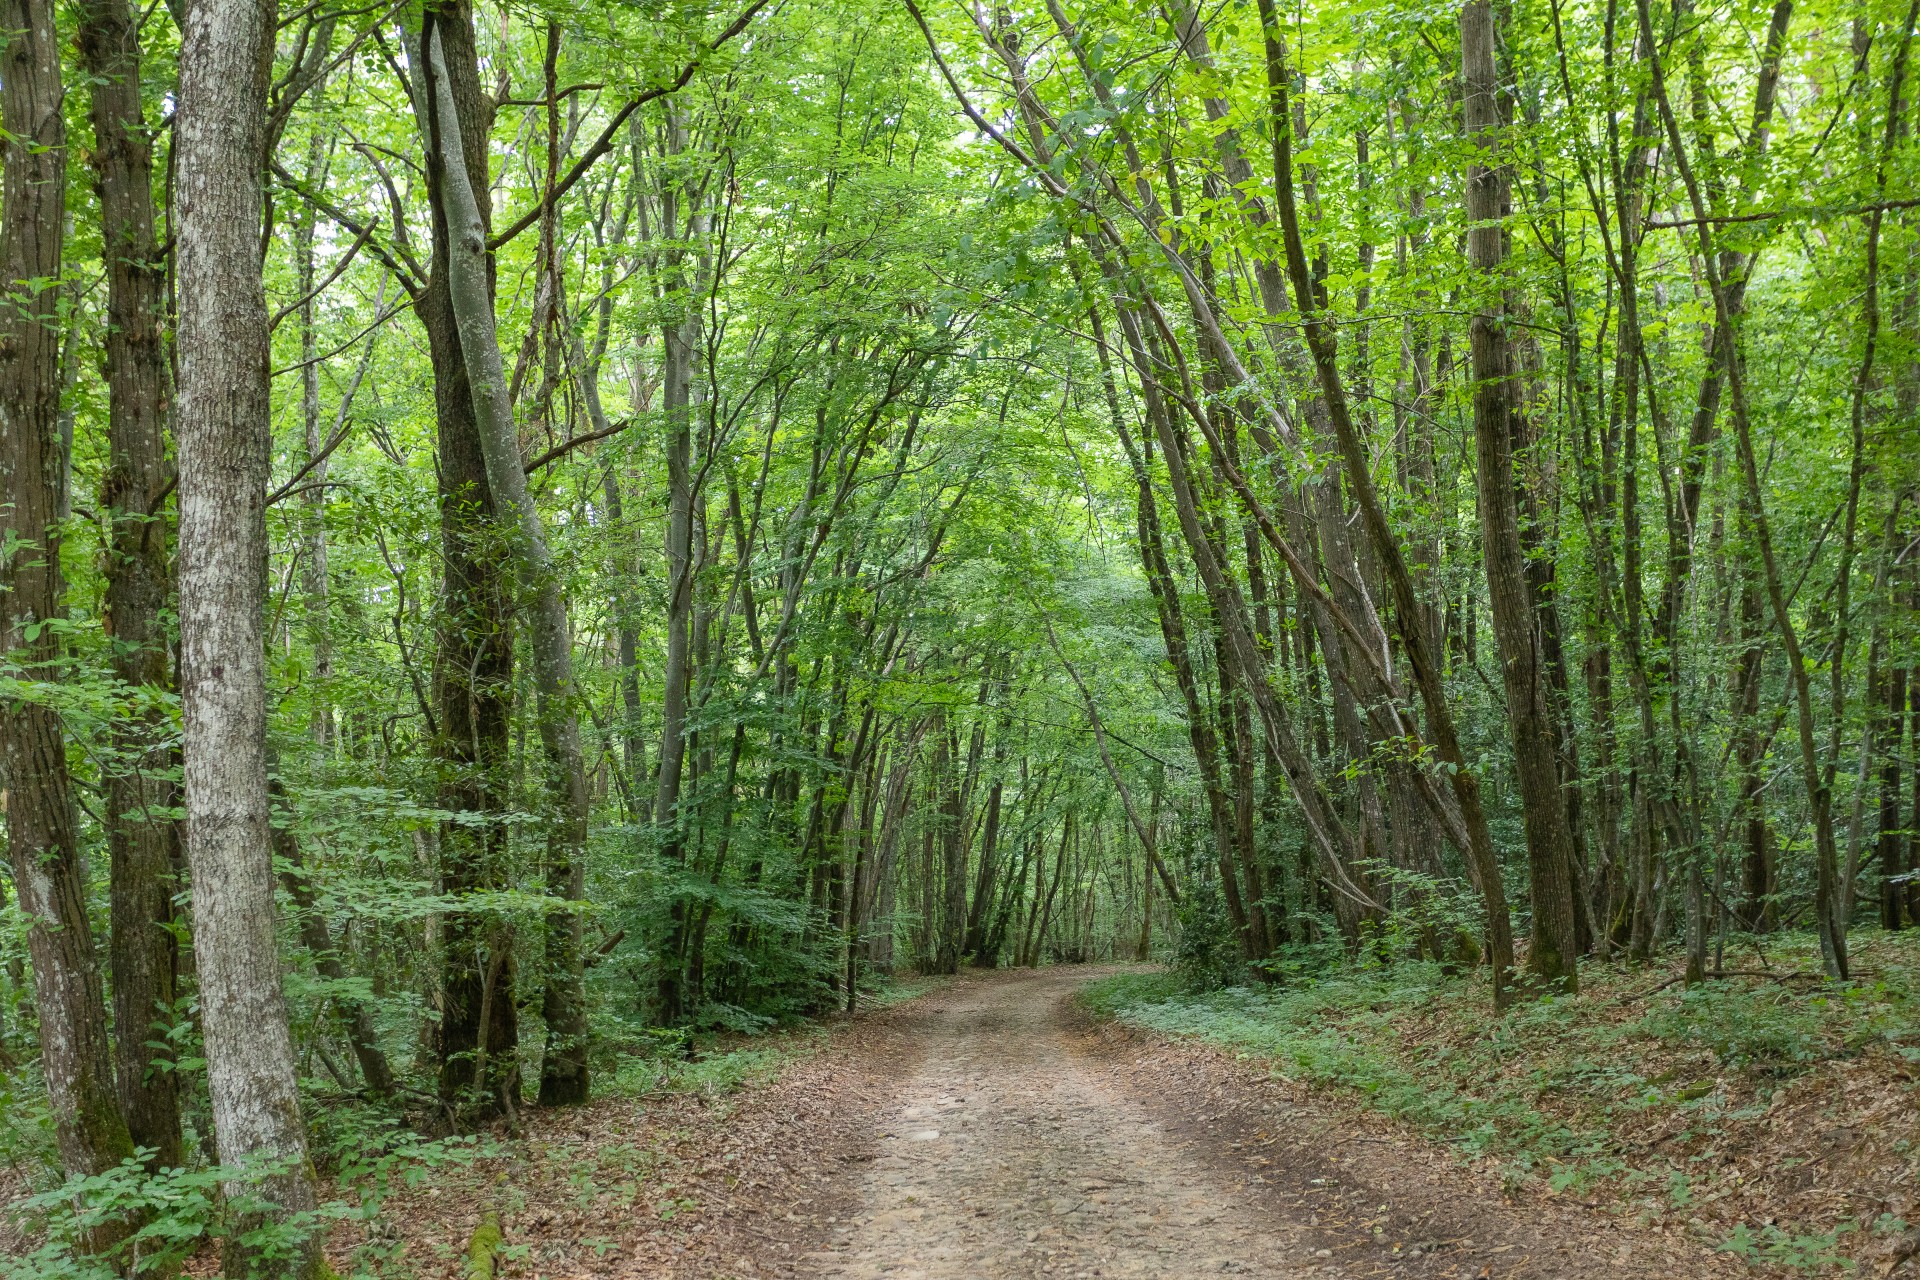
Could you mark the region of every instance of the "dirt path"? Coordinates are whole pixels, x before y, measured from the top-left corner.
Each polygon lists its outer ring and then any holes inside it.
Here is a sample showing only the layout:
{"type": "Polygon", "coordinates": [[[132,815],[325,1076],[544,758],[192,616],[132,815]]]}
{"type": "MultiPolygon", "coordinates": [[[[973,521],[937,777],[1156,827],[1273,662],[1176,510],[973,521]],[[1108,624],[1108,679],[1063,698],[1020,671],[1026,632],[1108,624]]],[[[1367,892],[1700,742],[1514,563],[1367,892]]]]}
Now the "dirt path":
{"type": "Polygon", "coordinates": [[[915,1065],[902,1071],[893,1104],[875,1109],[869,1161],[821,1200],[835,1211],[815,1219],[796,1274],[828,1280],[996,1280],[1028,1276],[1185,1277],[1221,1274],[1278,1278],[1708,1276],[1728,1274],[1694,1244],[1642,1235],[1590,1211],[1509,1204],[1428,1148],[1356,1133],[1352,1120],[1312,1106],[1206,1050],[1094,1033],[1077,1017],[1069,997],[1091,973],[1058,969],[966,979],[900,1013],[894,1033],[913,1040],[915,1065]]]}
{"type": "Polygon", "coordinates": [[[880,1153],[861,1182],[858,1218],[841,1232],[832,1249],[813,1255],[820,1275],[848,1280],[1027,1276],[1038,1274],[1162,1277],[1225,1273],[1276,1278],[1301,1274],[1273,1261],[1301,1251],[1284,1225],[1271,1221],[1186,1154],[1140,1104],[1115,1092],[1069,1043],[1058,1004],[1085,976],[1045,971],[963,984],[931,1002],[917,1028],[925,1055],[878,1138],[880,1153]]]}

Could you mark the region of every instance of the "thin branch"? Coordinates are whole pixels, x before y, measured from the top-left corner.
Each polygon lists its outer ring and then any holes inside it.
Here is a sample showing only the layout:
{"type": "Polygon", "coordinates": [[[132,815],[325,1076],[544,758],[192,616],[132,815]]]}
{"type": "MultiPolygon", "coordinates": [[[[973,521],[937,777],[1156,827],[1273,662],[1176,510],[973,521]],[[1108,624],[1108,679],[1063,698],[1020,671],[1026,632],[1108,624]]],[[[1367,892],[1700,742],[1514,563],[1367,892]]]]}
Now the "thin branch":
{"type": "Polygon", "coordinates": [[[559,199],[590,170],[594,163],[611,148],[619,129],[638,108],[648,102],[678,91],[689,83],[707,55],[739,34],[770,0],[753,0],[747,9],[696,56],[687,63],[671,83],[646,90],[626,103],[609,122],[595,141],[541,203],[526,212],[488,240],[487,249],[497,250],[538,221],[546,204],[559,199]]]}
{"type": "Polygon", "coordinates": [[[269,320],[268,332],[273,333],[286,318],[317,297],[340,277],[351,264],[362,247],[366,245],[372,234],[372,227],[362,229],[350,248],[325,279],[307,294],[277,311],[269,320]]]}
{"type": "Polygon", "coordinates": [[[1719,225],[1758,222],[1786,218],[1804,218],[1813,219],[1851,216],[1920,207],[1920,197],[1847,206],[1807,206],[1798,208],[1738,214],[1730,214],[1668,220],[1649,220],[1644,225],[1649,229],[1673,229],[1696,227],[1702,224],[1719,225]]]}
{"type": "Polygon", "coordinates": [[[634,419],[626,418],[603,429],[575,436],[549,449],[526,463],[524,469],[529,474],[556,461],[578,447],[617,435],[632,425],[634,419]]]}

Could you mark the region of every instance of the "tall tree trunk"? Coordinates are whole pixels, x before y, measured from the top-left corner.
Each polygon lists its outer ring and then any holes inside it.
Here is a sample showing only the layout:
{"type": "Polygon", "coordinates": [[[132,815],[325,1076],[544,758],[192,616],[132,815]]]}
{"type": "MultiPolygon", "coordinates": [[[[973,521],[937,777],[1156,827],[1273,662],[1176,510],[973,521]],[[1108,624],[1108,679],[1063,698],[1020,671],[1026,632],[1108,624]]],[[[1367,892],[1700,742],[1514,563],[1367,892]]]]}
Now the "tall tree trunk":
{"type": "Polygon", "coordinates": [[[1470,163],[1466,188],[1468,262],[1487,279],[1488,303],[1477,309],[1470,322],[1478,489],[1485,564],[1527,836],[1533,916],[1528,972],[1541,983],[1577,991],[1577,949],[1572,878],[1573,856],[1557,765],[1558,749],[1520,536],[1513,448],[1519,391],[1504,270],[1508,183],[1499,150],[1495,19],[1489,0],[1468,0],[1460,12],[1465,133],[1478,152],[1470,163]]]}
{"type": "MultiPolygon", "coordinates": [[[[263,610],[267,560],[265,509],[271,426],[268,333],[260,254],[264,125],[276,14],[271,0],[201,0],[190,8],[182,37],[176,126],[180,512],[179,596],[187,855],[192,877],[196,964],[214,1130],[221,1164],[243,1171],[228,1188],[232,1200],[247,1192],[266,1219],[310,1212],[316,1205],[276,942],[267,781],[263,610]]],[[[272,1265],[283,1275],[318,1276],[326,1269],[317,1231],[272,1265]]],[[[242,1273],[259,1265],[238,1231],[231,1238],[228,1271],[242,1273]]]]}
{"type": "Polygon", "coordinates": [[[1732,694],[1733,753],[1743,848],[1743,901],[1741,911],[1743,927],[1755,933],[1771,932],[1777,921],[1775,864],[1766,807],[1763,734],[1759,722],[1763,661],[1762,606],[1755,572],[1743,563],[1736,568],[1738,606],[1734,622],[1737,654],[1729,686],[1732,694]]]}
{"type": "MultiPolygon", "coordinates": [[[[169,659],[163,614],[169,589],[168,532],[163,496],[170,486],[165,434],[169,371],[162,336],[166,280],[155,242],[151,150],[143,114],[138,16],[125,0],[90,0],[80,8],[77,44],[90,82],[90,116],[96,142],[90,154],[100,209],[108,293],[105,347],[108,394],[108,468],[101,499],[112,521],[105,607],[115,677],[130,688],[159,694],[169,685],[169,659]]],[[[120,1097],[134,1146],[152,1149],[159,1168],[182,1163],[179,1109],[174,1073],[156,1067],[152,1042],[163,1041],[173,1013],[177,956],[172,924],[179,831],[169,812],[179,800],[168,776],[175,761],[164,714],[157,705],[116,728],[118,760],[106,779],[106,823],[110,854],[110,949],[120,1097]]]]}
{"type": "MultiPolygon", "coordinates": [[[[60,279],[63,249],[66,144],[55,8],[48,0],[8,0],[0,6],[0,128],[4,187],[0,209],[0,279],[7,301],[0,313],[0,611],[0,649],[10,666],[43,680],[59,679],[63,611],[59,519],[68,459],[59,421],[60,279]]],[[[76,1178],[101,1174],[133,1153],[126,1120],[116,1095],[102,992],[92,936],[64,736],[57,712],[43,701],[12,698],[0,704],[0,781],[7,789],[6,822],[12,871],[32,962],[43,1068],[62,1164],[76,1178]]],[[[115,1219],[90,1228],[83,1243],[90,1252],[105,1253],[123,1238],[129,1224],[115,1219]]]]}
{"type": "Polygon", "coordinates": [[[1906,909],[1906,886],[1893,880],[1904,873],[1901,809],[1902,783],[1901,753],[1904,712],[1908,697],[1908,669],[1897,664],[1884,673],[1872,713],[1876,724],[1875,744],[1879,762],[1878,801],[1878,853],[1882,875],[1881,916],[1884,929],[1897,930],[1916,923],[1906,909]]]}
{"type": "MultiPolygon", "coordinates": [[[[668,476],[668,517],[665,546],[668,578],[667,644],[661,703],[662,724],[655,816],[661,828],[661,854],[670,864],[684,862],[684,826],[679,807],[684,769],[691,670],[691,643],[694,606],[692,411],[695,351],[700,330],[700,311],[686,297],[685,250],[677,247],[666,254],[667,287],[674,295],[675,315],[663,326],[662,403],[666,423],[665,458],[668,476]]],[[[681,208],[683,197],[690,196],[673,165],[687,146],[685,121],[677,103],[666,106],[666,153],[660,197],[662,232],[670,237],[678,234],[684,217],[691,231],[695,211],[681,208]]],[[[656,1011],[663,1020],[676,1021],[685,1011],[677,946],[662,958],[656,1011]]],[[[671,907],[674,940],[683,936],[690,904],[677,895],[671,907]]]]}
{"type": "MultiPolygon", "coordinates": [[[[311,655],[310,735],[323,754],[333,743],[333,717],[329,691],[333,672],[329,601],[328,541],[325,523],[327,459],[320,407],[314,287],[315,281],[314,234],[317,214],[310,204],[300,211],[294,230],[298,277],[301,374],[301,414],[305,450],[309,462],[306,483],[314,486],[301,494],[302,555],[301,581],[305,627],[311,655]]],[[[324,134],[316,127],[310,139],[306,181],[316,191],[324,186],[327,152],[324,134]]]]}
{"type": "MultiPolygon", "coordinates": [[[[1464,830],[1467,868],[1485,906],[1495,1005],[1505,1003],[1512,962],[1511,928],[1503,878],[1480,797],[1478,776],[1467,766],[1413,577],[1372,482],[1368,450],[1355,429],[1337,362],[1337,339],[1324,312],[1324,301],[1307,262],[1295,198],[1289,79],[1280,20],[1272,0],[1260,0],[1274,158],[1275,193],[1289,280],[1304,326],[1316,376],[1359,512],[1387,580],[1398,630],[1421,698],[1436,751],[1448,770],[1464,830]]],[[[1470,655],[1472,631],[1465,632],[1470,655]]]]}
{"type": "MultiPolygon", "coordinates": [[[[561,585],[539,513],[529,492],[501,365],[493,307],[485,220],[469,177],[461,122],[450,85],[438,22],[431,13],[422,42],[427,55],[427,107],[434,134],[435,175],[444,194],[449,229],[448,280],[450,300],[467,369],[481,451],[500,523],[510,540],[520,594],[529,617],[539,726],[546,763],[548,793],[555,813],[547,850],[547,890],[554,897],[576,902],[584,892],[584,850],[589,803],[575,711],[570,630],[561,585]]],[[[572,910],[555,910],[548,915],[543,1010],[548,1032],[539,1097],[544,1106],[584,1103],[589,1092],[580,915],[572,910]]]]}
{"type": "MultiPolygon", "coordinates": [[[[451,902],[505,888],[510,883],[508,834],[503,823],[515,646],[508,585],[489,530],[495,515],[449,284],[450,224],[441,188],[428,185],[434,232],[429,280],[414,302],[427,336],[434,376],[443,577],[434,669],[435,745],[440,764],[439,805],[451,813],[477,816],[443,824],[440,836],[440,892],[451,902]]],[[[455,906],[447,912],[440,930],[441,1009],[436,1040],[439,1100],[452,1116],[476,1123],[514,1114],[520,1093],[514,929],[498,915],[455,906]]],[[[468,8],[455,3],[441,5],[435,13],[450,89],[461,121],[467,173],[484,222],[488,216],[485,151],[492,111],[481,85],[468,8]]],[[[412,89],[423,135],[429,132],[423,71],[415,69],[412,89]]]]}

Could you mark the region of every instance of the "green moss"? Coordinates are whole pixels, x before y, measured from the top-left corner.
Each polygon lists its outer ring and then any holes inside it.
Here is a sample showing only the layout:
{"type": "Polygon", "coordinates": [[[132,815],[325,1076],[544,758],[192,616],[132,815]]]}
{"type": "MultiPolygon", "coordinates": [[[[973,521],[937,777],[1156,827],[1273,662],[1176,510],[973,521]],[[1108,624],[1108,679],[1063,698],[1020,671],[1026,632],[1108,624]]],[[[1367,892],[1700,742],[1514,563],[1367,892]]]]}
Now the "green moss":
{"type": "Polygon", "coordinates": [[[494,1276],[497,1255],[504,1241],[504,1236],[497,1213],[484,1214],[468,1241],[466,1276],[468,1280],[490,1280],[494,1276]]]}

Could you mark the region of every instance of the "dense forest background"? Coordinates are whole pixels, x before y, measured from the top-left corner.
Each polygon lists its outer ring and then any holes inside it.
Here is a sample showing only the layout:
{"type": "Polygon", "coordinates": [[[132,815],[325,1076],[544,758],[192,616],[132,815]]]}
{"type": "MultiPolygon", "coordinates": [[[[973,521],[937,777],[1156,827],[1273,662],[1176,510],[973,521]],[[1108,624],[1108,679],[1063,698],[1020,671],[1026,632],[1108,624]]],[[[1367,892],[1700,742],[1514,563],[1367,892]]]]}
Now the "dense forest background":
{"type": "Polygon", "coordinates": [[[1678,955],[1699,984],[1750,934],[1810,932],[1826,979],[1848,980],[1856,935],[1920,920],[1920,446],[1920,264],[1912,48],[1918,3],[1470,0],[1463,6],[965,6],[764,0],[742,6],[381,4],[7,0],[1,5],[0,418],[7,892],[0,942],[0,1137],[45,1243],[30,1274],[165,1271],[215,1233],[244,1264],[318,1271],[312,1163],[372,1132],[462,1133],[585,1100],[626,1062],[853,1006],[889,974],[1160,956],[1195,983],[1300,982],[1338,966],[1422,960],[1475,976],[1498,1007],[1578,989],[1583,966],[1678,955]]]}

